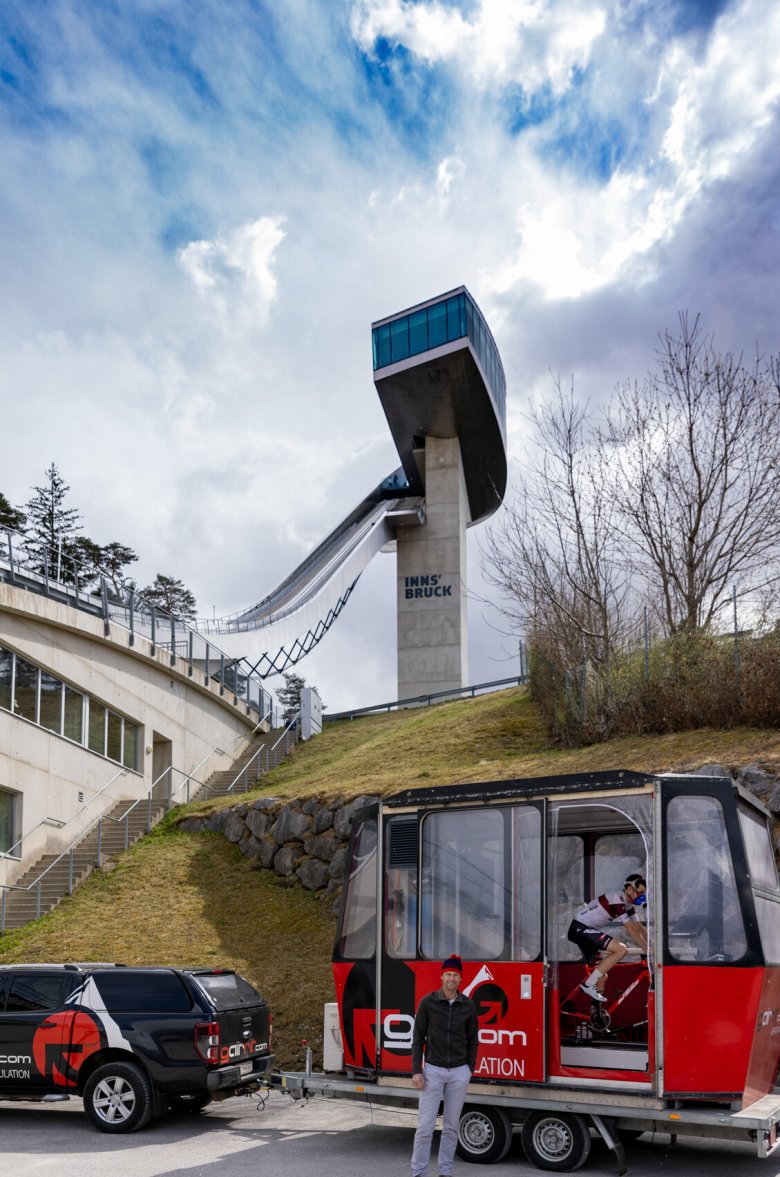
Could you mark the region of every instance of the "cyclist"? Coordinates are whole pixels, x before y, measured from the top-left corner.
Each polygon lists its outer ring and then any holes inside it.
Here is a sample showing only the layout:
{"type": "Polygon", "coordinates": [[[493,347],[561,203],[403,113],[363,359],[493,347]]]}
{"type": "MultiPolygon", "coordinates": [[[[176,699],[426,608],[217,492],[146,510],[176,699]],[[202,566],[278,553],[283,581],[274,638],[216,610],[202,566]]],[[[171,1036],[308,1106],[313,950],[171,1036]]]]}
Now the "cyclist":
{"type": "Polygon", "coordinates": [[[628,876],[621,891],[603,894],[578,909],[569,927],[567,938],[578,946],[587,964],[592,964],[602,954],[600,961],[579,988],[593,1000],[605,1003],[606,977],[611,968],[625,957],[628,950],[626,945],[603,930],[607,924],[616,922],[621,924],[643,953],[647,953],[648,942],[645,926],[636,918],[635,909],[646,904],[646,880],[637,872],[628,876]]]}

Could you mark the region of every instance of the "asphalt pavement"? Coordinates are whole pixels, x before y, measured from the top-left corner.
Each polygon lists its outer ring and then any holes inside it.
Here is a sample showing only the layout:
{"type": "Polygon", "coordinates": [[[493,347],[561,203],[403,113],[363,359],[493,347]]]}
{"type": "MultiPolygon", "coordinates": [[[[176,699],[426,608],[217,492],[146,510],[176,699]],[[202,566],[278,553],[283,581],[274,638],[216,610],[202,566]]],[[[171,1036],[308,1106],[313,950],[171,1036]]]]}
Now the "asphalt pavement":
{"type": "MultiPolygon", "coordinates": [[[[0,1153],[3,1173],[13,1177],[72,1177],[290,1177],[408,1177],[415,1113],[373,1108],[362,1104],[320,1099],[294,1102],[284,1093],[273,1091],[261,1107],[256,1098],[234,1098],[210,1106],[198,1115],[160,1117],[136,1134],[112,1136],[97,1132],[85,1117],[78,1099],[56,1104],[0,1103],[0,1153]]],[[[672,1145],[668,1136],[645,1136],[626,1150],[630,1177],[780,1177],[780,1156],[760,1161],[750,1146],[729,1142],[707,1143],[687,1139],[672,1145]]],[[[484,1168],[456,1159],[456,1177],[540,1177],[541,1171],[525,1161],[517,1135],[505,1160],[484,1168]]],[[[614,1157],[600,1141],[594,1141],[590,1158],[581,1171],[583,1177],[617,1177],[614,1157]]],[[[437,1177],[432,1163],[428,1177],[437,1177]]]]}

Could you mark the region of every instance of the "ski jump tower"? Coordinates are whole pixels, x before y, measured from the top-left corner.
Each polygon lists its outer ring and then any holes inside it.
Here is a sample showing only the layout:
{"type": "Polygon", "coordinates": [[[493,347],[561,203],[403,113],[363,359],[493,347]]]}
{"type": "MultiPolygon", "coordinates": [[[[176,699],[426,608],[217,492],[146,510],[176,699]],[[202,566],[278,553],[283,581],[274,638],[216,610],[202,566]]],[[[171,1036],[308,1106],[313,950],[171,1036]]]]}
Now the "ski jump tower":
{"type": "Polygon", "coordinates": [[[252,607],[226,617],[198,620],[196,627],[218,649],[263,678],[284,672],[314,648],[339,616],[365,566],[378,552],[397,549],[398,698],[458,689],[468,682],[467,653],[466,529],[488,518],[501,504],[506,487],[505,376],[496,345],[481,312],[465,287],[461,287],[372,324],[374,382],[403,465],[383,480],[277,588],[252,607]]]}
{"type": "Polygon", "coordinates": [[[372,324],[374,382],[399,452],[406,481],[405,497],[387,512],[397,543],[397,643],[399,699],[459,688],[468,682],[466,529],[489,517],[502,503],[507,477],[505,429],[505,377],[497,348],[478,306],[464,287],[372,324]]]}

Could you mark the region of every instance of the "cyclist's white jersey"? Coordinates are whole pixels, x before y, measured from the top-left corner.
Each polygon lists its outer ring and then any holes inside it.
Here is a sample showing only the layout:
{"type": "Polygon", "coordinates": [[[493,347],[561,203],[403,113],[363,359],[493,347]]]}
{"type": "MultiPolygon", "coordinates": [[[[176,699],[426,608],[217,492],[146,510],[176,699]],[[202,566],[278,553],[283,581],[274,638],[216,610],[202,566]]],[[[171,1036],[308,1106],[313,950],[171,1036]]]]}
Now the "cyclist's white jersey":
{"type": "Polygon", "coordinates": [[[574,917],[579,922],[590,928],[599,929],[613,922],[624,924],[635,917],[634,907],[627,900],[623,892],[615,892],[601,895],[597,898],[579,908],[574,917]]]}

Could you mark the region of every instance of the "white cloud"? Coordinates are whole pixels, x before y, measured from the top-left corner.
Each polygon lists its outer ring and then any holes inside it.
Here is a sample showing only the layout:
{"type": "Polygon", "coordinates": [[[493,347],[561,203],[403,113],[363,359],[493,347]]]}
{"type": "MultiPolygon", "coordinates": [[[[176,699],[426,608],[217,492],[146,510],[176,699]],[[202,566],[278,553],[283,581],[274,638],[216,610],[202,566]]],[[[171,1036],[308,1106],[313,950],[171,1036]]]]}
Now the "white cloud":
{"type": "Polygon", "coordinates": [[[282,217],[263,216],[238,228],[225,237],[210,241],[191,242],[178,253],[180,263],[201,294],[215,305],[223,318],[238,312],[262,323],[266,320],[277,291],[277,282],[273,268],[275,252],[285,237],[282,217]]]}
{"type": "Polygon", "coordinates": [[[604,8],[586,0],[480,0],[472,19],[465,19],[459,9],[447,7],[435,1],[414,4],[409,0],[363,0],[353,8],[352,29],[357,43],[369,53],[380,39],[403,46],[427,63],[453,62],[480,86],[490,86],[510,80],[518,83],[529,95],[548,85],[556,95],[566,91],[575,70],[587,67],[594,41],[603,33],[607,19],[604,8]]]}
{"type": "Polygon", "coordinates": [[[540,135],[531,135],[517,152],[525,182],[517,215],[517,244],[491,280],[493,291],[505,292],[516,285],[533,283],[550,299],[577,298],[629,276],[641,284],[657,276],[653,247],[674,237],[701,192],[741,171],[760,137],[772,122],[780,96],[780,9],[769,14],[750,0],[723,16],[700,60],[686,43],[674,43],[659,63],[659,85],[649,102],[668,101],[665,135],[630,168],[618,169],[605,181],[583,178],[572,168],[553,169],[535,152],[540,135]],[[755,46],[757,19],[762,18],[761,47],[755,46]]]}

